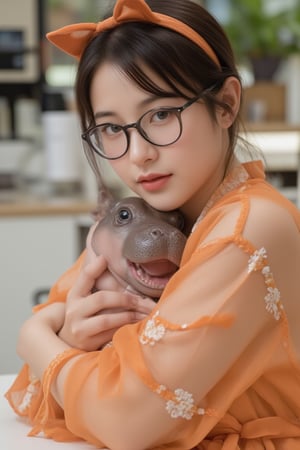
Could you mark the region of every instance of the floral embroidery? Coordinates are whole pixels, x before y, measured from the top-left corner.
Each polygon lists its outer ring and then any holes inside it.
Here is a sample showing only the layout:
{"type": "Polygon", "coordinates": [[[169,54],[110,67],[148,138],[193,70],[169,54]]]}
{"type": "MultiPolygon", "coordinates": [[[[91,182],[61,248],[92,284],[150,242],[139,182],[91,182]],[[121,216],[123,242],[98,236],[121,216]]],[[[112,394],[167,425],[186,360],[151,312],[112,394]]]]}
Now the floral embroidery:
{"type": "Polygon", "coordinates": [[[165,385],[159,385],[156,390],[156,393],[160,394],[168,389],[166,387],[165,385]]]}
{"type": "Polygon", "coordinates": [[[28,409],[31,403],[34,396],[38,393],[38,389],[37,384],[39,382],[38,378],[36,378],[33,374],[31,375],[30,376],[30,382],[28,385],[25,393],[21,403],[18,407],[19,412],[22,413],[27,409],[28,409]]]}
{"type": "Polygon", "coordinates": [[[281,315],[280,310],[281,308],[282,310],[282,306],[280,303],[280,291],[276,288],[268,287],[268,293],[265,297],[266,307],[267,311],[272,314],[276,320],[279,320],[281,315]]]}
{"type": "Polygon", "coordinates": [[[233,169],[224,180],[209,200],[203,209],[201,213],[193,227],[191,233],[196,229],[197,225],[201,222],[208,212],[218,200],[228,193],[237,188],[242,187],[245,189],[245,185],[241,186],[249,179],[249,175],[245,168],[241,165],[239,165],[233,169]]]}
{"type": "Polygon", "coordinates": [[[192,394],[182,389],[179,388],[174,391],[173,398],[167,401],[166,405],[166,409],[172,418],[176,419],[181,417],[187,420],[191,420],[194,414],[202,415],[206,414],[205,408],[197,408],[194,404],[194,400],[192,394]]]}
{"type": "Polygon", "coordinates": [[[193,415],[194,401],[192,394],[182,389],[175,389],[175,400],[169,400],[166,404],[166,408],[168,412],[172,418],[176,418],[181,417],[187,420],[191,419],[193,415]]]}
{"type": "Polygon", "coordinates": [[[264,298],[266,305],[266,310],[274,316],[275,320],[279,320],[281,317],[281,311],[283,310],[283,306],[281,302],[281,295],[279,290],[276,286],[275,282],[274,277],[268,264],[268,261],[266,249],[263,247],[260,249],[255,251],[253,255],[250,256],[248,263],[248,273],[260,270],[264,278],[268,293],[264,298]]]}
{"type": "Polygon", "coordinates": [[[264,268],[264,264],[267,257],[266,250],[263,246],[262,248],[254,252],[254,254],[249,258],[248,265],[248,273],[249,273],[253,271],[259,270],[264,268]]]}
{"type": "Polygon", "coordinates": [[[267,285],[271,285],[273,281],[273,275],[271,271],[269,266],[264,266],[262,270],[262,274],[263,274],[267,285]]]}
{"type": "Polygon", "coordinates": [[[157,342],[163,337],[166,331],[165,326],[161,323],[159,321],[159,311],[157,311],[152,318],[148,320],[139,340],[140,340],[141,344],[145,345],[148,344],[153,346],[157,342]]]}

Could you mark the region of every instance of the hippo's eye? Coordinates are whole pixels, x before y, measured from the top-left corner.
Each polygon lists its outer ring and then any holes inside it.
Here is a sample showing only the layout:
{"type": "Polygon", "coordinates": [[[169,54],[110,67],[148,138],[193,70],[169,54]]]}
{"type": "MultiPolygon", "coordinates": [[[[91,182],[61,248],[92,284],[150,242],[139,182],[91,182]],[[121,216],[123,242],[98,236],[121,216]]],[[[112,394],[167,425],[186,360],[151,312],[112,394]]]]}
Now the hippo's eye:
{"type": "Polygon", "coordinates": [[[117,224],[120,225],[124,225],[128,223],[132,218],[132,214],[130,210],[126,208],[121,208],[117,213],[115,219],[117,224]]]}

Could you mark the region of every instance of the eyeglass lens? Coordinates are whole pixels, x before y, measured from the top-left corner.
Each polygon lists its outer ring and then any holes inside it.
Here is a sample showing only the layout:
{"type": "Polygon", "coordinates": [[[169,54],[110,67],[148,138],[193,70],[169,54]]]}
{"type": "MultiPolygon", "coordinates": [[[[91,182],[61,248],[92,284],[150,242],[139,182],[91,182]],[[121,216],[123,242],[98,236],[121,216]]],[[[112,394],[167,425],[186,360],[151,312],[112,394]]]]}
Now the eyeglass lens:
{"type": "Polygon", "coordinates": [[[155,145],[165,146],[171,144],[177,140],[181,132],[181,127],[180,114],[177,109],[160,109],[149,111],[141,117],[136,124],[123,127],[118,125],[107,123],[99,125],[92,130],[89,135],[90,142],[94,149],[105,157],[112,158],[117,158],[121,156],[127,151],[128,145],[128,129],[133,127],[137,129],[142,136],[148,141],[155,145]]]}

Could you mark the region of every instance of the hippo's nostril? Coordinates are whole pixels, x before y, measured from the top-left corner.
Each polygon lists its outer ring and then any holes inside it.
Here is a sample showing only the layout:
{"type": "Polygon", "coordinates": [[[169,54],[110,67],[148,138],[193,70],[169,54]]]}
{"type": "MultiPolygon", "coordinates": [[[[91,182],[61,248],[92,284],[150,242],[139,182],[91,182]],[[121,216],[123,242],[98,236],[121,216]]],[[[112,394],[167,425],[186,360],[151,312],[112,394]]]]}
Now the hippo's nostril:
{"type": "Polygon", "coordinates": [[[159,229],[158,229],[151,230],[151,234],[150,232],[151,236],[153,236],[155,238],[161,238],[159,237],[163,236],[164,233],[160,230],[159,229]]]}

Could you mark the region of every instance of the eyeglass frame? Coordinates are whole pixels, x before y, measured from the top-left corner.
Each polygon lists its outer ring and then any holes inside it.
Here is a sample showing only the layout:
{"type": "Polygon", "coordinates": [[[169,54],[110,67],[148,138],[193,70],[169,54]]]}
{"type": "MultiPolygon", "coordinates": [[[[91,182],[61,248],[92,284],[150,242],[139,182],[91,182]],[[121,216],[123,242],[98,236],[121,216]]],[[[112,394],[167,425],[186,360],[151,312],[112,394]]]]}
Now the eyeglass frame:
{"type": "Polygon", "coordinates": [[[115,124],[110,122],[106,122],[99,124],[93,126],[89,128],[81,134],[81,138],[101,157],[108,160],[116,160],[121,158],[128,152],[130,145],[130,135],[127,130],[133,128],[137,130],[140,135],[148,142],[153,145],[160,147],[165,147],[173,144],[179,140],[182,134],[183,128],[181,116],[182,112],[199,100],[208,92],[212,91],[217,85],[214,85],[210,87],[201,91],[201,93],[194,97],[188,100],[185,104],[180,107],[168,107],[154,108],[147,111],[135,122],[129,124],[123,125],[115,124]],[[180,131],[176,139],[166,144],[158,144],[150,140],[144,131],[140,124],[144,117],[148,114],[157,111],[170,111],[175,113],[179,123],[180,131]],[[90,133],[100,127],[109,125],[114,125],[119,127],[124,133],[126,137],[127,143],[126,149],[120,156],[114,157],[110,157],[101,153],[92,143],[90,137],[90,133]]]}

